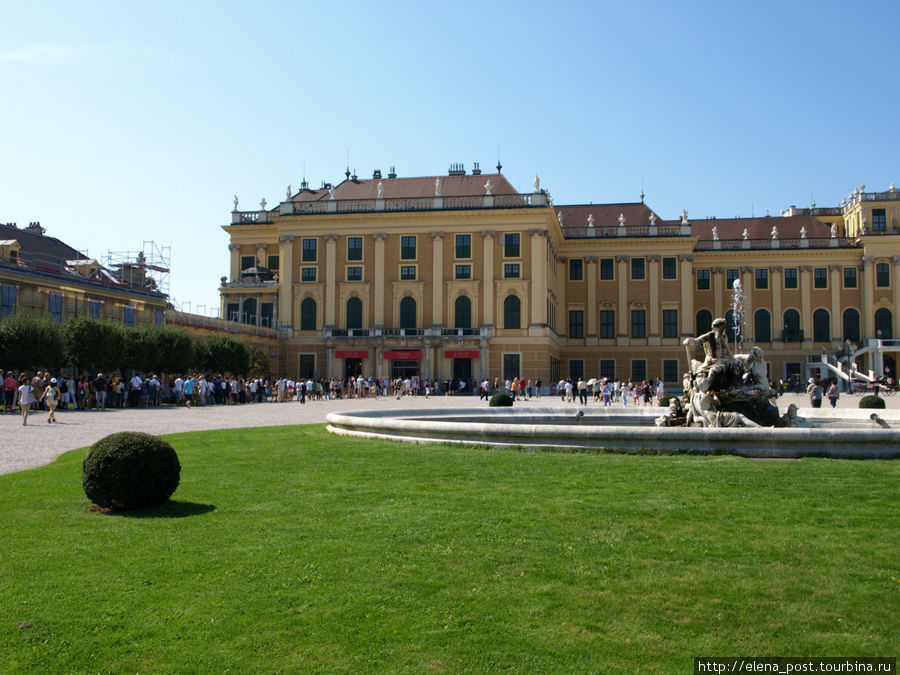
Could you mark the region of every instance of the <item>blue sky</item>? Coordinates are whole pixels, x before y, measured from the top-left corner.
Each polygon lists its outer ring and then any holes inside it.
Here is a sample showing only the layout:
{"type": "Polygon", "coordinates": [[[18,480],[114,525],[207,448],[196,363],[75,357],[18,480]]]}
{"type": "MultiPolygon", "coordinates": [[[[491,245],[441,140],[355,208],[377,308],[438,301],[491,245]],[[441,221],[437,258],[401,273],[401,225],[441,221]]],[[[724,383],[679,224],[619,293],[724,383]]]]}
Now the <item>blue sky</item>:
{"type": "Polygon", "coordinates": [[[172,249],[171,295],[193,309],[218,307],[218,279],[229,270],[226,225],[235,193],[245,209],[282,200],[288,183],[296,189],[304,172],[311,185],[341,180],[348,160],[363,178],[394,165],[401,176],[444,174],[452,161],[495,167],[499,143],[503,172],[515,186],[528,191],[536,173],[557,204],[638,201],[643,183],[647,204],[664,218],[676,218],[685,207],[692,218],[775,214],[790,205],[834,205],[862,182],[872,191],[900,182],[896,27],[900,24],[900,2],[868,2],[412,2],[346,2],[158,2],[0,3],[0,222],[40,220],[49,233],[99,259],[109,251],[140,250],[147,239],[172,249]]]}

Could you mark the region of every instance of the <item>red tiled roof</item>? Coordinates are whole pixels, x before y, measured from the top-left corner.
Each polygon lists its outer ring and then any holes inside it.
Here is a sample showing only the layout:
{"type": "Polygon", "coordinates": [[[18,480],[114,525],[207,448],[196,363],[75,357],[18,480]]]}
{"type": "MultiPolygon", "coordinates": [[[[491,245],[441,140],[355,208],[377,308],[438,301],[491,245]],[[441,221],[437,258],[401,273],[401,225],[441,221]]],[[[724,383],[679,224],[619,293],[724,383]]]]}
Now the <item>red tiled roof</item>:
{"type": "MultiPolygon", "coordinates": [[[[492,185],[491,194],[496,195],[519,194],[502,174],[468,175],[452,175],[403,178],[347,179],[334,186],[335,199],[376,199],[378,195],[378,184],[383,183],[383,195],[385,199],[402,198],[435,197],[435,178],[441,178],[441,195],[447,197],[485,195],[485,184],[489,179],[492,185]]],[[[330,199],[328,189],[302,191],[293,197],[293,201],[304,201],[330,199]]]]}
{"type": "Polygon", "coordinates": [[[9,225],[0,224],[0,239],[5,240],[14,239],[18,241],[22,252],[38,254],[62,260],[80,259],[86,257],[75,249],[56,238],[21,228],[13,227],[9,225]]]}
{"type": "MultiPolygon", "coordinates": [[[[588,215],[594,215],[594,227],[618,227],[619,223],[618,219],[620,214],[624,215],[626,229],[630,226],[646,226],[650,224],[650,214],[654,212],[643,203],[617,203],[613,204],[601,204],[554,206],[555,210],[562,215],[562,222],[563,228],[583,228],[588,226],[588,215]]],[[[657,219],[657,224],[663,224],[662,219],[657,219]]]]}
{"type": "Polygon", "coordinates": [[[702,240],[713,240],[712,227],[716,226],[719,240],[734,239],[742,239],[744,228],[748,233],[748,239],[772,239],[771,229],[776,226],[779,239],[799,239],[801,235],[801,228],[806,227],[806,238],[825,238],[830,237],[831,233],[830,227],[815,217],[808,216],[775,217],[769,216],[753,218],[708,219],[696,221],[690,221],[692,235],[697,236],[702,240]]]}

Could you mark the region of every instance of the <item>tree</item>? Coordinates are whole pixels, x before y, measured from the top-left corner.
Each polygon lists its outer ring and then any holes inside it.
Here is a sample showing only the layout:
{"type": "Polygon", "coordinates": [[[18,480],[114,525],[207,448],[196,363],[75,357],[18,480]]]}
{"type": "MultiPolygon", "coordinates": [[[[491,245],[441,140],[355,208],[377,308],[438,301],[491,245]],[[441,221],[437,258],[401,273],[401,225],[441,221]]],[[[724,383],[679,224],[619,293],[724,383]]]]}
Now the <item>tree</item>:
{"type": "Polygon", "coordinates": [[[203,365],[210,371],[227,372],[237,375],[242,375],[248,373],[250,362],[250,347],[246,342],[229,337],[213,336],[205,340],[205,348],[207,352],[206,361],[203,365]]]}
{"type": "Polygon", "coordinates": [[[64,355],[63,340],[59,326],[48,319],[17,313],[0,322],[0,356],[5,367],[26,370],[33,370],[44,367],[57,367],[62,364],[64,355]]]}
{"type": "Polygon", "coordinates": [[[69,320],[61,328],[66,363],[75,367],[78,372],[90,371],[95,372],[104,370],[109,371],[117,370],[121,367],[126,356],[126,343],[121,325],[82,317],[69,320]]]}
{"type": "Polygon", "coordinates": [[[192,367],[198,365],[195,357],[196,351],[196,339],[189,333],[182,329],[166,327],[162,327],[153,329],[158,352],[157,362],[153,370],[171,373],[183,373],[192,367]]]}

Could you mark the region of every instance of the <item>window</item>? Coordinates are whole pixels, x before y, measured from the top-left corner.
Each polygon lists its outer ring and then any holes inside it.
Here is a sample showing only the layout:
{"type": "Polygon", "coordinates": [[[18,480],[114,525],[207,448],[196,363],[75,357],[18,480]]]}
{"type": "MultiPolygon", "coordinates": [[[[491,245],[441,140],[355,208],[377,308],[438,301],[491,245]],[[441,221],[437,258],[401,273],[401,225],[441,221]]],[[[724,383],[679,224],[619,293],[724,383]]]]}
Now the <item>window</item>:
{"type": "Polygon", "coordinates": [[[830,319],[829,312],[824,309],[819,309],[813,312],[813,342],[830,342],[830,319]]]}
{"type": "Polygon", "coordinates": [[[228,303],[226,307],[226,316],[227,320],[237,322],[239,318],[239,303],[228,303]]]}
{"type": "Polygon", "coordinates": [[[59,324],[62,320],[62,295],[55,293],[49,293],[48,307],[50,318],[59,324]]]}
{"type": "Polygon", "coordinates": [[[646,338],[646,310],[640,309],[642,310],[631,310],[631,338],[646,338]]]}
{"type": "Polygon", "coordinates": [[[797,288],[797,267],[784,267],[784,285],[785,289],[793,288],[797,288]]]}
{"type": "Polygon", "coordinates": [[[163,325],[164,321],[164,310],[156,309],[154,313],[154,321],[155,325],[163,325]]]}
{"type": "Polygon", "coordinates": [[[417,268],[413,265],[405,265],[400,267],[400,280],[415,280],[417,268]]]}
{"type": "Polygon", "coordinates": [[[857,268],[853,267],[844,267],[843,270],[844,287],[849,289],[850,288],[857,288],[858,284],[857,277],[857,268]]]}
{"type": "Polygon", "coordinates": [[[631,362],[632,367],[631,370],[631,378],[633,382],[638,383],[644,381],[647,373],[646,368],[646,360],[642,359],[636,359],[631,362]]]}
{"type": "Polygon", "coordinates": [[[317,262],[317,240],[313,238],[304,238],[302,241],[302,256],[301,258],[302,262],[317,262]]]}
{"type": "Polygon", "coordinates": [[[357,329],[362,329],[362,302],[360,298],[356,297],[350,297],[346,304],[346,314],[347,328],[348,330],[357,329]]]}
{"type": "Polygon", "coordinates": [[[16,310],[17,294],[17,287],[5,285],[0,288],[0,317],[5,317],[14,314],[16,310]]]}
{"type": "Polygon", "coordinates": [[[276,271],[279,269],[280,259],[279,255],[267,255],[267,267],[269,270],[276,271]]]}
{"type": "Polygon", "coordinates": [[[262,302],[260,305],[260,325],[266,327],[273,327],[274,317],[274,302],[262,302]]]}
{"type": "Polygon", "coordinates": [[[709,332],[712,328],[712,314],[709,310],[704,309],[697,311],[696,318],[696,335],[700,335],[709,332]]]}
{"type": "Polygon", "coordinates": [[[508,263],[504,265],[504,278],[508,279],[520,277],[520,265],[517,263],[508,263]]]}
{"type": "Polygon", "coordinates": [[[583,259],[579,258],[569,258],[569,281],[579,281],[583,280],[583,259]]]}
{"type": "Polygon", "coordinates": [[[843,312],[843,336],[844,340],[849,340],[855,343],[859,343],[860,339],[860,314],[855,308],[849,308],[843,312]]]}
{"type": "Polygon", "coordinates": [[[88,303],[89,316],[93,319],[97,319],[101,318],[102,312],[102,302],[98,300],[89,300],[88,303]]]}
{"type": "Polygon", "coordinates": [[[601,359],[599,363],[600,369],[600,377],[609,379],[612,382],[615,378],[615,359],[601,359]]]}
{"type": "Polygon", "coordinates": [[[455,278],[459,280],[467,280],[471,279],[471,265],[466,264],[462,265],[455,265],[455,278]]]}
{"type": "Polygon", "coordinates": [[[240,259],[241,261],[240,266],[242,271],[251,268],[255,266],[255,257],[251,255],[249,256],[243,255],[240,259]]]}
{"type": "Polygon", "coordinates": [[[466,259],[471,258],[471,234],[457,234],[455,237],[455,257],[459,259],[466,259]]]}
{"type": "Polygon", "coordinates": [[[400,329],[415,329],[417,325],[417,304],[414,298],[407,296],[401,299],[399,308],[400,314],[400,329]]]}
{"type": "Polygon", "coordinates": [[[757,268],[755,271],[755,288],[760,290],[764,289],[768,289],[769,283],[769,270],[766,268],[757,268]]]}
{"type": "Polygon", "coordinates": [[[362,237],[348,237],[347,242],[347,259],[350,261],[361,261],[363,258],[363,242],[362,237]]]}
{"type": "Polygon", "coordinates": [[[348,266],[347,269],[347,281],[362,281],[362,266],[348,266]]]}
{"type": "Polygon", "coordinates": [[[730,268],[726,270],[726,285],[728,290],[733,289],[734,282],[739,278],[739,270],[736,268],[730,268]]]}
{"type": "Polygon", "coordinates": [[[401,259],[406,260],[412,260],[416,259],[416,236],[401,236],[401,259]]]}
{"type": "Polygon", "coordinates": [[[307,297],[301,302],[300,311],[300,330],[316,330],[317,318],[317,303],[313,298],[307,297]]]}
{"type": "Polygon", "coordinates": [[[305,379],[316,378],[315,363],[315,354],[300,354],[299,367],[299,377],[305,379]]]}
{"type": "Polygon", "coordinates": [[[471,328],[471,300],[466,296],[460,296],[455,300],[454,311],[454,326],[457,328],[462,328],[464,329],[471,328]]]}
{"type": "Polygon", "coordinates": [[[568,337],[574,339],[584,339],[584,310],[569,310],[569,332],[568,337]]]}
{"type": "Polygon", "coordinates": [[[633,257],[631,260],[631,276],[632,280],[641,280],[645,279],[645,259],[642,257],[633,257]]]}
{"type": "Polygon", "coordinates": [[[615,338],[615,310],[600,310],[600,333],[599,337],[605,339],[611,339],[615,338]]]}
{"type": "Polygon", "coordinates": [[[514,295],[508,295],[504,301],[504,329],[520,329],[520,319],[521,303],[518,297],[514,295]]]}
{"type": "Polygon", "coordinates": [[[883,263],[877,263],[875,267],[876,275],[876,287],[890,287],[890,267],[888,263],[881,262],[883,263]]]}
{"type": "Polygon", "coordinates": [[[256,298],[249,298],[244,300],[243,304],[241,322],[247,324],[258,325],[257,308],[256,298]]]}
{"type": "Polygon", "coordinates": [[[790,309],[784,312],[784,330],[783,339],[785,343],[794,342],[802,342],[803,334],[800,328],[800,316],[798,310],[790,309]]]}
{"type": "Polygon", "coordinates": [[[123,325],[130,327],[134,327],[135,323],[135,311],[133,307],[127,306],[123,308],[123,325]]]}
{"type": "Polygon", "coordinates": [[[505,380],[519,377],[521,373],[520,364],[520,354],[516,353],[515,354],[503,353],[503,379],[505,380]]]}
{"type": "Polygon", "coordinates": [[[827,268],[817,267],[813,269],[814,275],[814,288],[819,289],[825,289],[828,287],[827,278],[827,268]]]}
{"type": "Polygon", "coordinates": [[[873,232],[886,232],[886,209],[872,209],[872,228],[873,232]]]}
{"type": "Polygon", "coordinates": [[[582,379],[584,375],[584,363],[583,359],[569,359],[569,376],[573,381],[577,382],[577,380],[582,379]]]}
{"type": "Polygon", "coordinates": [[[891,311],[885,308],[881,308],[874,313],[876,337],[880,339],[893,339],[892,316],[891,311]]]}
{"type": "Polygon", "coordinates": [[[306,282],[316,282],[316,276],[317,268],[313,267],[305,267],[301,269],[301,281],[306,282]]]}
{"type": "Polygon", "coordinates": [[[678,359],[663,359],[663,382],[677,382],[680,380],[679,375],[678,359]]]}
{"type": "Polygon", "coordinates": [[[678,309],[662,309],[663,338],[678,338],[678,309]]]}
{"type": "Polygon", "coordinates": [[[678,279],[678,258],[662,258],[662,269],[663,279],[678,279]]]}
{"type": "Polygon", "coordinates": [[[520,256],[520,233],[506,233],[503,237],[504,253],[504,257],[511,258],[515,258],[520,256]]]}
{"type": "Polygon", "coordinates": [[[599,264],[600,280],[614,280],[614,258],[600,258],[599,264]]]}
{"type": "Polygon", "coordinates": [[[755,312],[754,317],[754,338],[756,342],[771,342],[771,317],[768,311],[764,309],[760,309],[755,312]]]}
{"type": "Polygon", "coordinates": [[[697,290],[710,290],[710,269],[697,269],[697,290]]]}

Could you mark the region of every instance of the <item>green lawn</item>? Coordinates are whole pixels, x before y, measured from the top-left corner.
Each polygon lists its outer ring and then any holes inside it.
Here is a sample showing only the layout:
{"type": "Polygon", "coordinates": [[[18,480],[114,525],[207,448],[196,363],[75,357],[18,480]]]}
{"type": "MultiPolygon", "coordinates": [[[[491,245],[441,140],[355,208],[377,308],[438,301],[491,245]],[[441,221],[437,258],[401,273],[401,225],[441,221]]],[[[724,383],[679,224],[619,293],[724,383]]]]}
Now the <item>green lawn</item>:
{"type": "Polygon", "coordinates": [[[690,672],[694,655],[896,656],[899,601],[900,461],[755,461],[734,457],[542,453],[350,440],[327,434],[320,425],[169,435],[183,463],[182,480],[170,506],[132,516],[92,513],[79,485],[83,450],[66,454],[52,465],[0,478],[0,672],[430,671],[501,670],[540,672],[629,671],[690,672]]]}

